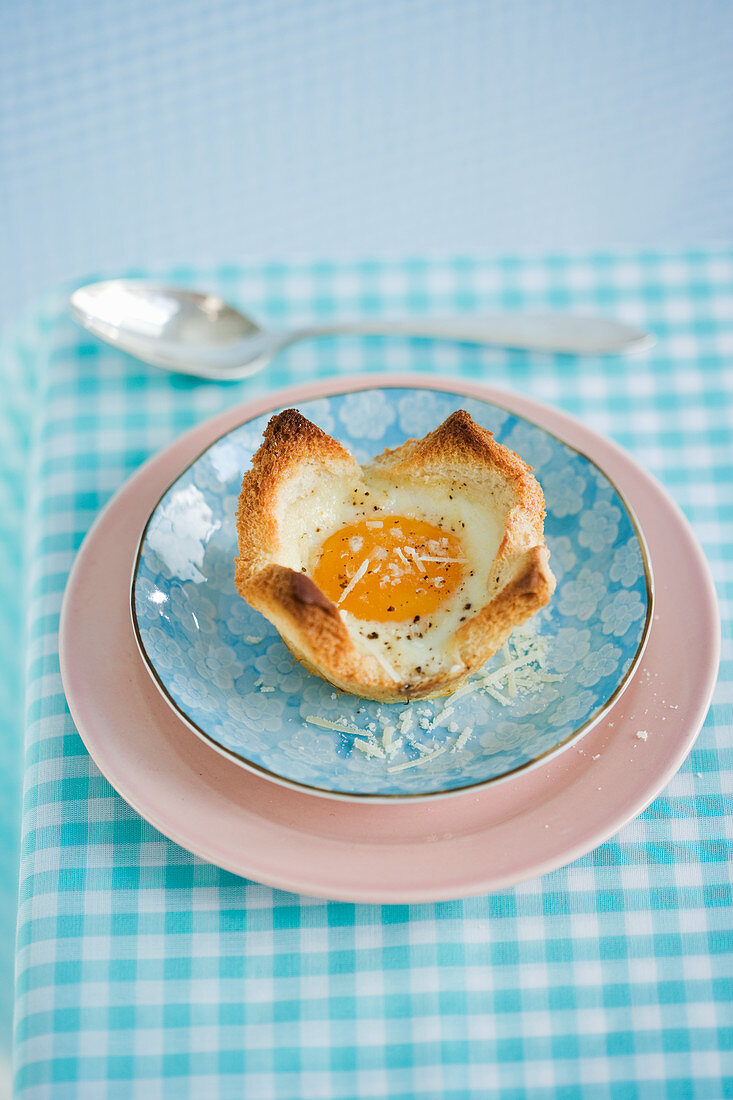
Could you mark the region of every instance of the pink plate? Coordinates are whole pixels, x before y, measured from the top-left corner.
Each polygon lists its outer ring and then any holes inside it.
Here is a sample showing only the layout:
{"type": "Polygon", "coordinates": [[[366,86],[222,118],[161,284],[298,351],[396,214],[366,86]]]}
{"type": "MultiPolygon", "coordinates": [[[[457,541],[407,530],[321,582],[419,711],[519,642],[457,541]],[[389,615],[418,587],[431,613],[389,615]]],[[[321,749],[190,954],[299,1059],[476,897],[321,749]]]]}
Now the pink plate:
{"type": "Polygon", "coordinates": [[[473,384],[409,375],[328,380],[282,392],[235,408],[192,430],[143,466],[109,503],[86,538],[70,575],[61,616],[60,653],[62,676],[71,712],[90,755],[118,792],[161,832],[202,858],[231,871],[288,890],[350,901],[404,903],[448,899],[496,890],[554,869],[593,849],[643,809],[674,775],[692,746],[709,706],[719,660],[719,619],[708,567],[685,519],[658,484],[615,445],[563,413],[518,396],[473,384]],[[391,805],[339,802],[286,788],[241,768],[204,744],[179,720],[156,689],[138,653],[129,616],[130,577],[140,532],[163,490],[212,441],[241,422],[277,407],[362,387],[367,384],[452,390],[498,403],[556,433],[599,464],[627,498],[646,536],[655,579],[656,610],[646,650],[627,692],[581,742],[541,766],[502,783],[442,800],[391,805]]]}

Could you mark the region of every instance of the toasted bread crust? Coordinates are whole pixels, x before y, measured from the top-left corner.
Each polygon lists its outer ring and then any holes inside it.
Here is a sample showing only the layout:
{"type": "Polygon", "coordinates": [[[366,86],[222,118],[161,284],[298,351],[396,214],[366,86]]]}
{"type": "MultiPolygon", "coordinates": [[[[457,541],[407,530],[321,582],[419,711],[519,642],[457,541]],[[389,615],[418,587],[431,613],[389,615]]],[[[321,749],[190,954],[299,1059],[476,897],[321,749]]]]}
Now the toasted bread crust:
{"type": "Polygon", "coordinates": [[[274,623],[294,656],[309,669],[346,692],[389,703],[450,693],[498,651],[512,630],[548,603],[555,585],[543,536],[544,496],[529,466],[460,409],[421,440],[412,440],[375,458],[368,468],[374,475],[399,482],[454,481],[469,494],[492,494],[507,516],[504,536],[493,563],[487,563],[487,602],[453,636],[456,659],[447,673],[419,679],[398,679],[387,663],[356,648],[340,612],[310,578],[278,562],[281,547],[280,524],[287,494],[308,479],[362,479],[362,468],[342,446],[296,410],[288,409],[271,419],[249,471],[243,477],[237,516],[239,554],[235,562],[235,580],[239,594],[274,623]]]}
{"type": "Polygon", "coordinates": [[[376,694],[365,696],[379,699],[385,686],[385,673],[376,659],[367,657],[357,651],[337,608],[309,578],[286,567],[270,564],[257,574],[245,587],[247,601],[263,613],[277,628],[294,656],[311,670],[323,676],[326,669],[329,673],[325,678],[344,690],[352,692],[355,682],[376,694]],[[305,580],[310,588],[303,586],[305,580]]]}
{"type": "Polygon", "coordinates": [[[481,483],[483,491],[489,490],[505,501],[509,506],[506,534],[499,551],[499,557],[505,557],[522,545],[526,548],[536,543],[544,543],[543,532],[545,505],[543,493],[529,465],[513,452],[495,440],[492,433],[475,423],[465,410],[457,410],[433,431],[420,440],[408,440],[398,448],[386,451],[373,460],[373,466],[398,478],[428,478],[432,475],[453,476],[465,480],[472,476],[481,483]]]}
{"type": "Polygon", "coordinates": [[[280,544],[278,516],[278,503],[286,485],[312,465],[317,469],[330,467],[332,471],[351,472],[357,477],[360,469],[353,456],[338,443],[295,409],[288,409],[270,419],[263,437],[263,442],[254,456],[250,470],[244,475],[239,498],[236,523],[240,556],[235,561],[235,582],[240,595],[248,599],[244,590],[263,568],[277,556],[280,544]]]}
{"type": "Polygon", "coordinates": [[[458,630],[457,637],[461,658],[467,666],[477,669],[499,650],[514,629],[531,617],[549,602],[555,587],[555,579],[549,568],[549,552],[545,545],[533,547],[513,560],[514,574],[498,591],[492,600],[458,630]]]}

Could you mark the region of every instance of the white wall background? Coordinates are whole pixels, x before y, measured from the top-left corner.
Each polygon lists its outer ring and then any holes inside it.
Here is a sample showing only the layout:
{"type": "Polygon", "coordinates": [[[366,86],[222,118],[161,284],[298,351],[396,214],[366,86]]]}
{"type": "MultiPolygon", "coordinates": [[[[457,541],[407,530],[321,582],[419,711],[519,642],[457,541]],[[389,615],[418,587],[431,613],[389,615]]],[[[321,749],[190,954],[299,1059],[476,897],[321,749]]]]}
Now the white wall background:
{"type": "Polygon", "coordinates": [[[0,319],[9,319],[38,292],[66,279],[154,260],[234,260],[247,255],[413,253],[685,246],[733,240],[733,4],[725,0],[246,0],[0,0],[0,217],[7,224],[0,268],[0,319]]]}

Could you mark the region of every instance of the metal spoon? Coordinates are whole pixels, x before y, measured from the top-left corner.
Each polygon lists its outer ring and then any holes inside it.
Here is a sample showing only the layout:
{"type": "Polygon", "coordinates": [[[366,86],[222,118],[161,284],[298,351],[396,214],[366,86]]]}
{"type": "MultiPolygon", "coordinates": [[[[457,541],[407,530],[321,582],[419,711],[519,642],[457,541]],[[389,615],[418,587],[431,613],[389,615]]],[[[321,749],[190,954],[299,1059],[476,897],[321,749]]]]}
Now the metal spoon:
{"type": "Polygon", "coordinates": [[[606,317],[557,313],[510,313],[441,319],[425,318],[363,320],[332,323],[280,332],[267,331],[216,296],[134,280],[121,279],[81,286],[70,296],[70,310],[75,319],[98,337],[144,361],[172,371],[220,381],[234,381],[261,371],[281,349],[299,340],[334,334],[376,334],[428,338],[516,349],[577,354],[603,354],[636,351],[650,347],[655,339],[638,328],[606,317]]]}

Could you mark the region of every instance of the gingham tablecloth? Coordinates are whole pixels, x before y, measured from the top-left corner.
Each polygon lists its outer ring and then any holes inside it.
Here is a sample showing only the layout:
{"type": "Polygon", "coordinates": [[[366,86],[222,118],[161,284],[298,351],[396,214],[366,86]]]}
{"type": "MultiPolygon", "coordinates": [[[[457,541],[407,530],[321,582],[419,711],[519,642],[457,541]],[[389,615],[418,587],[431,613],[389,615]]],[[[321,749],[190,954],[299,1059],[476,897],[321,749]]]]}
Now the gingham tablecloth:
{"type": "Polygon", "coordinates": [[[96,343],[66,318],[61,294],[46,301],[4,355],[9,433],[7,470],[26,466],[29,478],[25,554],[28,598],[26,753],[16,984],[16,1089],[22,1100],[77,1098],[328,1100],[332,1098],[522,1098],[704,1098],[719,1100],[731,1091],[730,820],[732,661],[731,626],[733,507],[733,255],[722,253],[551,258],[541,260],[269,263],[155,273],[218,290],[274,325],[340,315],[517,308],[588,309],[610,312],[653,329],[660,340],[654,350],[634,359],[570,359],[371,338],[311,343],[282,354],[268,375],[229,388],[166,375],[96,343]],[[692,522],[716,577],[725,626],[722,676],[705,728],[680,773],[644,814],[609,842],[564,869],[498,894],[450,903],[387,907],[333,903],[274,890],[206,865],[156,832],[115,793],[91,762],[68,714],[59,674],[57,632],[63,588],[76,551],[99,509],[142,461],[190,426],[238,401],[287,384],[334,373],[413,369],[492,382],[560,406],[624,445],[662,481],[692,522]]]}

